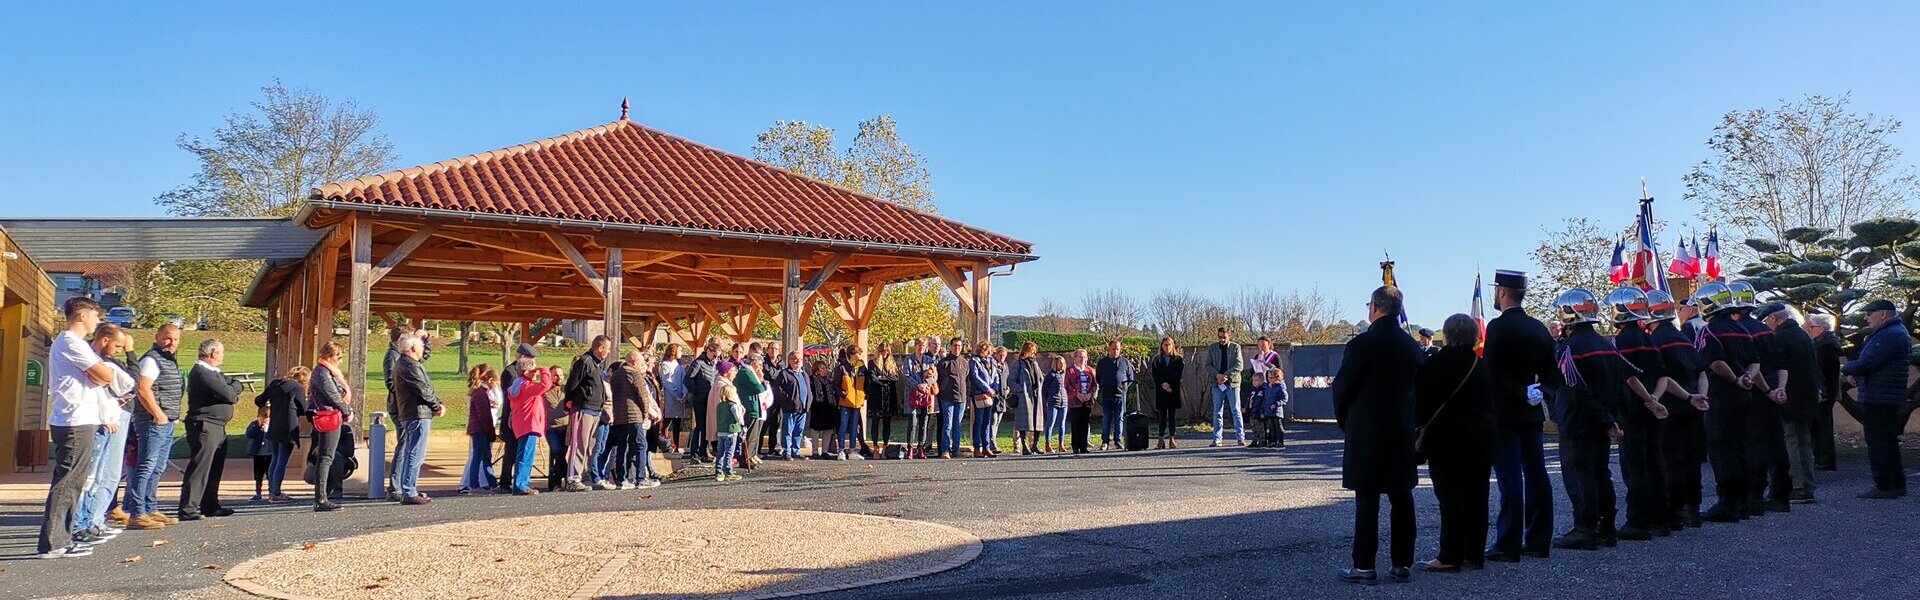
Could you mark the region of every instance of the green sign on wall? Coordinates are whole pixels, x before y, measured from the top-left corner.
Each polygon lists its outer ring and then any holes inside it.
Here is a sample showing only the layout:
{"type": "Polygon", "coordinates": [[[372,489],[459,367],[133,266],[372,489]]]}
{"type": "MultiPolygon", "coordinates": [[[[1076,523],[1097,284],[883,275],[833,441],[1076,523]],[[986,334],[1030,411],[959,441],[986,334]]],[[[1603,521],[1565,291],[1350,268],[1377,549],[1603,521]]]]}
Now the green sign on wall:
{"type": "Polygon", "coordinates": [[[25,365],[25,385],[29,387],[38,387],[43,386],[43,368],[42,363],[36,360],[28,359],[25,365]]]}

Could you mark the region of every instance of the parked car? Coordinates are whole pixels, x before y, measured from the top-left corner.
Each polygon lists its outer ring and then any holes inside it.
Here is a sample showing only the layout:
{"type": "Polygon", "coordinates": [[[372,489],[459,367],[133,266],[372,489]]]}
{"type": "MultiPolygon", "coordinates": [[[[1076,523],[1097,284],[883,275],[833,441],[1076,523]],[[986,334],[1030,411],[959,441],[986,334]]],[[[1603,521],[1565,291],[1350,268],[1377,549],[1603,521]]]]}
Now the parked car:
{"type": "Polygon", "coordinates": [[[111,324],[124,328],[130,328],[134,326],[136,317],[136,311],[132,307],[120,306],[109,309],[105,317],[105,322],[111,324]]]}

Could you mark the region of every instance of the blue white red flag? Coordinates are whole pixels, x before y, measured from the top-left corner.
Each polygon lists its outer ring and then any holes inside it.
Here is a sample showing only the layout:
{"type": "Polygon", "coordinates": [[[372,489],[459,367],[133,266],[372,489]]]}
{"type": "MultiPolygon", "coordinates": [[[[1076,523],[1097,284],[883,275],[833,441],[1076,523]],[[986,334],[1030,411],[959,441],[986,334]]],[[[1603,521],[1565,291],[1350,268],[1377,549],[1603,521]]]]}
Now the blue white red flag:
{"type": "Polygon", "coordinates": [[[1669,273],[1675,276],[1690,279],[1697,274],[1697,262],[1688,249],[1686,240],[1682,237],[1677,244],[1678,248],[1676,256],[1669,266],[1669,273]]]}
{"type": "Polygon", "coordinates": [[[1483,306],[1483,288],[1481,276],[1476,272],[1476,280],[1469,313],[1476,323],[1480,334],[1475,346],[1476,354],[1483,354],[1486,329],[1483,306]]]}
{"type": "Polygon", "coordinates": [[[1631,275],[1630,271],[1623,258],[1625,247],[1624,240],[1617,240],[1613,252],[1609,271],[1610,283],[1615,286],[1621,285],[1629,279],[1631,275]]]}
{"type": "Polygon", "coordinates": [[[1631,270],[1631,280],[1643,290],[1657,290],[1668,291],[1668,283],[1661,273],[1656,245],[1653,240],[1652,233],[1653,218],[1652,213],[1652,199],[1641,200],[1636,227],[1639,247],[1631,270]]]}
{"type": "Polygon", "coordinates": [[[1719,242],[1717,236],[1717,228],[1710,230],[1705,250],[1702,254],[1699,272],[1709,280],[1720,280],[1722,269],[1720,259],[1719,242]]]}

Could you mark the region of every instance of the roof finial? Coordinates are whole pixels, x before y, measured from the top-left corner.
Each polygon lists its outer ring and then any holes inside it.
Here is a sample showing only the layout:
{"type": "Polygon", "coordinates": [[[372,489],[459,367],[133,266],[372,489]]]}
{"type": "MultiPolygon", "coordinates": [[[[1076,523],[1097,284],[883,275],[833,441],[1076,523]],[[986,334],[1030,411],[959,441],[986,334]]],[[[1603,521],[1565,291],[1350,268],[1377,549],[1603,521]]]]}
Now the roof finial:
{"type": "Polygon", "coordinates": [[[620,120],[625,122],[629,117],[629,102],[628,98],[624,97],[622,98],[620,120]]]}

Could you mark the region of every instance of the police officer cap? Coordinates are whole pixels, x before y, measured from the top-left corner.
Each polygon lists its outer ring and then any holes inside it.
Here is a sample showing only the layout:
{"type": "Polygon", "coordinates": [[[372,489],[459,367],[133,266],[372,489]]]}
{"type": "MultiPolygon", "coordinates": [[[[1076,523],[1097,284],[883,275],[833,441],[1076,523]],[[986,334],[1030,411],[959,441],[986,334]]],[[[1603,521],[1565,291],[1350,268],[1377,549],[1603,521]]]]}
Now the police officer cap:
{"type": "Polygon", "coordinates": [[[1524,272],[1513,270],[1496,270],[1494,278],[1494,286],[1516,289],[1526,289],[1527,285],[1527,276],[1524,272]]]}

